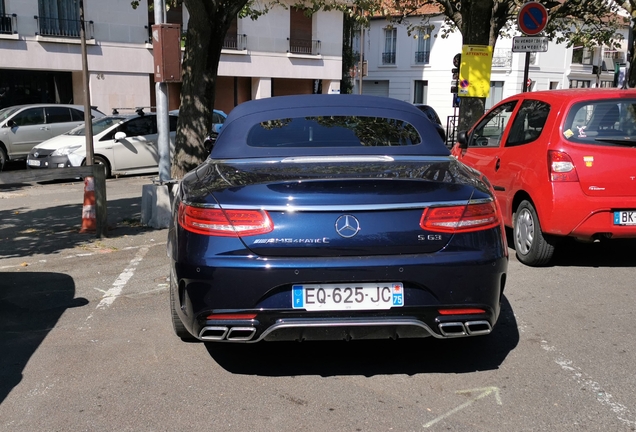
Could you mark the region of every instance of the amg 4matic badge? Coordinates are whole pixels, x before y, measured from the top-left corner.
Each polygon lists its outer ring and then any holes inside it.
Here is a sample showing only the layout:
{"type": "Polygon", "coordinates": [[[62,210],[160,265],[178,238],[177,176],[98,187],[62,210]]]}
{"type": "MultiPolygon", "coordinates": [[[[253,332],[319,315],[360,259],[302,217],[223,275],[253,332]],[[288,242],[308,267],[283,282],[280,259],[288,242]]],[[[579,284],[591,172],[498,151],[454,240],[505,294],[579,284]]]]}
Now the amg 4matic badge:
{"type": "Polygon", "coordinates": [[[311,244],[324,244],[329,243],[329,238],[311,239],[306,239],[278,238],[270,238],[268,239],[257,239],[251,244],[294,244],[294,243],[298,244],[302,243],[311,244]]]}

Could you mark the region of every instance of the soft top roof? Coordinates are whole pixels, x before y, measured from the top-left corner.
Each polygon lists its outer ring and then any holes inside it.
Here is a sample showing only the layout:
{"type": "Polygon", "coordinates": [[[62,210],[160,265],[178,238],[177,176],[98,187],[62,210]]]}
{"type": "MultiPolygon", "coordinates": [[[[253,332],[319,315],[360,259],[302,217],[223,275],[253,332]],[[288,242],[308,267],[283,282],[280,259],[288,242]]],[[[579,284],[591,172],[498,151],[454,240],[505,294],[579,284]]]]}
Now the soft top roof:
{"type": "Polygon", "coordinates": [[[249,101],[239,105],[230,112],[212,151],[211,158],[220,159],[297,156],[308,155],[334,155],[334,148],[261,148],[247,146],[247,136],[253,126],[268,120],[318,116],[346,116],[379,117],[401,120],[411,124],[418,131],[422,138],[422,144],[410,146],[346,148],[347,154],[354,154],[421,155],[444,156],[450,155],[435,128],[425,115],[411,104],[393,98],[362,95],[297,95],[293,96],[283,96],[249,101]]]}

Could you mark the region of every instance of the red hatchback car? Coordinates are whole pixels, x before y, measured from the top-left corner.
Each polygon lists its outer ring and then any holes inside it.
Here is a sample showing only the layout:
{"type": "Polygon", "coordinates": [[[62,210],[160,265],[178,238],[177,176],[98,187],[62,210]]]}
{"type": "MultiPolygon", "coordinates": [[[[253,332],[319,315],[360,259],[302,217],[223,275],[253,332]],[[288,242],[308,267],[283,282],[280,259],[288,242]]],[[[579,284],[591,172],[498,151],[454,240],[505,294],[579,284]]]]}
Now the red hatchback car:
{"type": "Polygon", "coordinates": [[[505,226],[513,228],[515,249],[519,260],[527,265],[538,266],[548,264],[560,239],[567,237],[588,241],[623,238],[636,238],[636,90],[606,89],[572,89],[522,93],[503,100],[484,115],[468,133],[460,133],[452,154],[462,162],[484,174],[491,183],[504,216],[505,226]]]}

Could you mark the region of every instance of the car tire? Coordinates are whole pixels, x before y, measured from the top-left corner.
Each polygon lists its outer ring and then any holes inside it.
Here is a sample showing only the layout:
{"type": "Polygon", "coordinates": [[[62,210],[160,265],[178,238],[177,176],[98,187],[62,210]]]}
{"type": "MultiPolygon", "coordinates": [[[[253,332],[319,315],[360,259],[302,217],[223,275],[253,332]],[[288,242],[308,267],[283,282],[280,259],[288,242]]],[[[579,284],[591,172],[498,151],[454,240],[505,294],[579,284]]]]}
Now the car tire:
{"type": "Polygon", "coordinates": [[[110,165],[107,160],[107,159],[101,156],[94,156],[94,163],[99,165],[103,165],[105,168],[105,178],[110,178],[111,176],[111,172],[110,165]]]}
{"type": "Polygon", "coordinates": [[[4,169],[5,164],[7,161],[8,157],[4,148],[0,147],[0,171],[1,173],[4,169]]]}
{"type": "Polygon", "coordinates": [[[198,341],[186,328],[177,313],[176,308],[178,307],[176,299],[176,287],[173,283],[172,276],[170,276],[169,290],[170,296],[170,306],[173,328],[176,335],[184,341],[192,342],[194,341],[198,341]]]}
{"type": "Polygon", "coordinates": [[[539,266],[546,265],[552,258],[554,254],[556,240],[550,236],[546,235],[542,232],[537,213],[532,203],[524,199],[519,205],[514,216],[514,225],[513,232],[516,255],[519,261],[529,266],[539,266]]]}
{"type": "MultiPolygon", "coordinates": [[[[105,168],[105,178],[110,178],[112,173],[111,172],[110,164],[106,158],[101,156],[94,156],[94,163],[98,165],[103,165],[105,168]]],[[[82,167],[86,165],[86,160],[85,159],[82,163],[82,167]]]]}

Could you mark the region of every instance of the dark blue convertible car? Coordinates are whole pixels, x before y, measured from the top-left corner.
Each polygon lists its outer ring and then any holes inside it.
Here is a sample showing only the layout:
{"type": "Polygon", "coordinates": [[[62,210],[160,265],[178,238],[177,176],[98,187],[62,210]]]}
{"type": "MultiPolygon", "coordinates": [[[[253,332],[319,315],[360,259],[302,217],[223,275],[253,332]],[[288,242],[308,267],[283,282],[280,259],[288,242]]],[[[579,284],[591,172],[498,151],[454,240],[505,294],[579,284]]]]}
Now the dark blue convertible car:
{"type": "Polygon", "coordinates": [[[394,99],[354,95],[303,95],[256,100],[239,105],[229,115],[208,160],[184,177],[176,192],[168,244],[171,260],[170,295],[174,332],[183,339],[226,342],[247,342],[289,340],[335,340],[426,337],[448,338],[489,334],[497,321],[506,278],[508,258],[501,215],[489,184],[476,172],[452,158],[431,122],[414,106],[394,99]]]}

